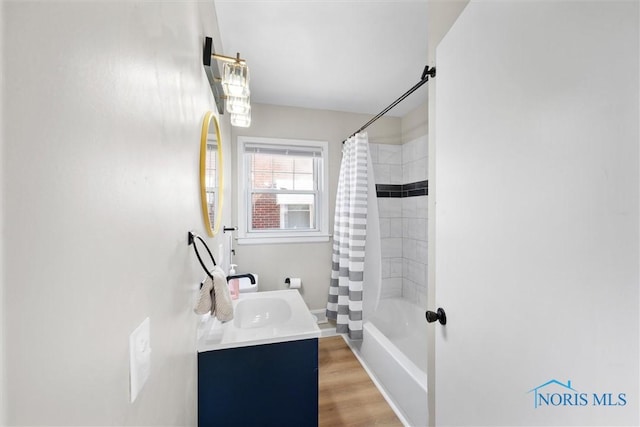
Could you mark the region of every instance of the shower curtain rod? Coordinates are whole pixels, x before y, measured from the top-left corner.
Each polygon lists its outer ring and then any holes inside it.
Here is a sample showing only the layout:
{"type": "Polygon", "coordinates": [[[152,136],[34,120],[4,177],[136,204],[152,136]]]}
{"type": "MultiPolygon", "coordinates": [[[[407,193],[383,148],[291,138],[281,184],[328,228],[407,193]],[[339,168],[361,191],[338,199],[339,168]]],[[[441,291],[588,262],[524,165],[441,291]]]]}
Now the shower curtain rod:
{"type": "Polygon", "coordinates": [[[397,99],[391,104],[382,111],[375,116],[369,121],[343,141],[343,145],[349,137],[350,138],[358,133],[364,130],[393,108],[411,94],[423,85],[429,80],[429,77],[434,78],[436,74],[436,70],[434,66],[430,68],[427,64],[423,71],[420,81],[397,99]]]}

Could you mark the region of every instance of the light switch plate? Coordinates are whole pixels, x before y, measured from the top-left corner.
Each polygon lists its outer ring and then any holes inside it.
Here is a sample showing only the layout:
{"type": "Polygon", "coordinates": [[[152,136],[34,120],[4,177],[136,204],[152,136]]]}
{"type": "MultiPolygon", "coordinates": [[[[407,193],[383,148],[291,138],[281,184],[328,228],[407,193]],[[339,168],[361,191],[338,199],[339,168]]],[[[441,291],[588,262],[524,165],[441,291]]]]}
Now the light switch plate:
{"type": "Polygon", "coordinates": [[[150,338],[150,319],[147,317],[131,334],[129,338],[130,358],[130,401],[134,402],[147,380],[150,372],[150,357],[151,353],[150,338]]]}

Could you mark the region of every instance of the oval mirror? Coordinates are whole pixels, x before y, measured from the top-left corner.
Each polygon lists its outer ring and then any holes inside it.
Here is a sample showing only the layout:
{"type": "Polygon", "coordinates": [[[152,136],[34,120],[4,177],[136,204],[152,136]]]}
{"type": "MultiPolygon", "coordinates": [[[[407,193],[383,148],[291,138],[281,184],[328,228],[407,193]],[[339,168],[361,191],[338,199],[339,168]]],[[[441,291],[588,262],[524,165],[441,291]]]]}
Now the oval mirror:
{"type": "Polygon", "coordinates": [[[222,141],[217,117],[212,110],[205,114],[202,127],[200,147],[200,184],[202,211],[205,229],[211,238],[217,233],[220,226],[222,213],[223,196],[222,192],[223,182],[222,141]]]}

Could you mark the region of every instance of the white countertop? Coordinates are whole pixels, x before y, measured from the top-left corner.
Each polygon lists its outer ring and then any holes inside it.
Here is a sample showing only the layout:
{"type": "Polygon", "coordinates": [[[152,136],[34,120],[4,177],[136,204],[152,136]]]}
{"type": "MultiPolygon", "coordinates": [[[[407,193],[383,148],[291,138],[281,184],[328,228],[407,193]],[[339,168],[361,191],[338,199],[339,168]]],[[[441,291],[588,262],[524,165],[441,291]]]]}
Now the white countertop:
{"type": "Polygon", "coordinates": [[[272,291],[241,294],[239,299],[233,301],[234,311],[234,319],[228,322],[223,323],[212,317],[202,322],[198,329],[197,351],[202,352],[223,349],[283,342],[315,338],[320,337],[320,330],[301,296],[297,290],[272,291]]]}

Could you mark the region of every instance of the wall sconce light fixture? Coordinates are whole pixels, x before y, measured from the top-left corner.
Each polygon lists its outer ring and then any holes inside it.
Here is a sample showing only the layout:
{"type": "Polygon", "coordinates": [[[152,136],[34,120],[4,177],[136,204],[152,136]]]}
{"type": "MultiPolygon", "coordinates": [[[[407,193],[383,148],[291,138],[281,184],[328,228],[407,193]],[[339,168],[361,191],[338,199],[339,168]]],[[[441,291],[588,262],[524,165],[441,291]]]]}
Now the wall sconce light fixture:
{"type": "Polygon", "coordinates": [[[219,114],[224,114],[224,108],[226,103],[226,109],[231,115],[230,119],[233,126],[244,127],[249,127],[251,123],[251,114],[249,80],[249,70],[245,60],[240,58],[239,52],[235,58],[215,53],[212,38],[205,37],[203,53],[203,63],[207,77],[209,81],[219,114]],[[221,74],[217,62],[212,59],[214,58],[223,62],[223,71],[221,74]]]}

